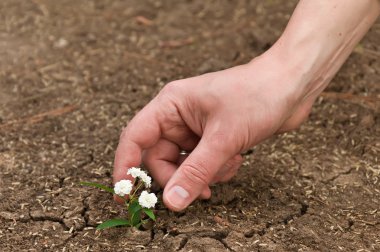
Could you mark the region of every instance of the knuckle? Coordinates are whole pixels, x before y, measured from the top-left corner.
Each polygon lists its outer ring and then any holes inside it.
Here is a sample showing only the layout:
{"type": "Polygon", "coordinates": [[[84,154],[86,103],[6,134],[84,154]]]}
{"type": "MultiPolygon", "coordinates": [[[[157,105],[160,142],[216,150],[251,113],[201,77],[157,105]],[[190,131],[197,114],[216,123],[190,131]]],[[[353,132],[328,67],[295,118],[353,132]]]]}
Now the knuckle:
{"type": "Polygon", "coordinates": [[[166,107],[173,107],[170,105],[176,104],[181,93],[179,85],[180,81],[174,81],[165,85],[163,88],[156,97],[158,103],[163,106],[166,107]]]}
{"type": "Polygon", "coordinates": [[[160,93],[164,95],[171,95],[177,93],[179,89],[179,85],[180,81],[174,81],[170,82],[164,86],[160,93]]]}
{"type": "Polygon", "coordinates": [[[209,184],[210,179],[211,175],[207,169],[202,165],[200,164],[195,164],[189,163],[184,166],[183,173],[186,179],[193,184],[197,184],[205,186],[209,184]]]}

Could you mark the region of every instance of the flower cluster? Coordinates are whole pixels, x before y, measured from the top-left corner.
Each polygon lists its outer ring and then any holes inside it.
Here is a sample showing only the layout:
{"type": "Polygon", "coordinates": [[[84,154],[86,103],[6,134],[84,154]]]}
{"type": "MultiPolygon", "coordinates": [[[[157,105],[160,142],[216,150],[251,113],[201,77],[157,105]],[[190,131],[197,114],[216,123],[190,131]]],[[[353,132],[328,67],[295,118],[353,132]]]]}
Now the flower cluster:
{"type": "Polygon", "coordinates": [[[114,219],[108,220],[99,225],[96,229],[103,229],[118,226],[126,226],[139,227],[150,220],[155,221],[155,216],[152,208],[156,205],[158,200],[156,195],[145,190],[151,187],[152,179],[146,172],[137,167],[133,167],[128,170],[127,174],[133,177],[134,181],[128,180],[127,179],[118,181],[115,185],[113,189],[101,184],[86,182],[82,182],[81,185],[93,186],[119,196],[119,199],[123,201],[127,209],[128,215],[128,219],[114,219]]]}
{"type": "Polygon", "coordinates": [[[147,173],[139,168],[135,167],[133,167],[128,170],[127,174],[132,176],[134,178],[138,178],[142,180],[147,188],[150,188],[151,186],[151,181],[152,181],[151,177],[147,175],[147,173]]]}
{"type": "Polygon", "coordinates": [[[155,194],[153,193],[149,193],[146,191],[142,191],[142,192],[138,200],[140,205],[143,207],[148,208],[153,208],[157,202],[157,198],[155,194]]]}
{"type": "Polygon", "coordinates": [[[122,197],[129,194],[132,190],[133,185],[132,184],[130,180],[122,180],[116,183],[115,182],[114,190],[115,194],[116,194],[122,197]]]}
{"type": "MultiPolygon", "coordinates": [[[[129,201],[133,200],[133,196],[135,196],[136,192],[141,188],[142,184],[140,181],[142,181],[146,188],[150,188],[152,180],[150,176],[144,171],[137,167],[133,167],[128,170],[127,175],[130,175],[137,180],[141,180],[136,183],[136,188],[132,194],[131,194],[132,190],[133,186],[132,182],[129,180],[121,180],[115,184],[114,189],[115,194],[119,195],[119,196],[123,197],[127,195],[131,195],[132,199],[129,201]]],[[[149,193],[146,191],[142,191],[138,199],[140,205],[145,208],[153,208],[157,202],[157,196],[153,193],[149,193]]]]}

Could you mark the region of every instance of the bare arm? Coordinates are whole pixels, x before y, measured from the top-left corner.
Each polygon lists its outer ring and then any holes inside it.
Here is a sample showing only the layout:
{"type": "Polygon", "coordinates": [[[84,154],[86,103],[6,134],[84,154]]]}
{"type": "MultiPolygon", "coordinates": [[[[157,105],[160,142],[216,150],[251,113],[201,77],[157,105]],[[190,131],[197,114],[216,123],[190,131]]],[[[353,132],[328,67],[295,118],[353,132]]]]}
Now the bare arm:
{"type": "Polygon", "coordinates": [[[301,0],[297,6],[283,34],[271,50],[275,54],[282,58],[283,62],[288,62],[298,76],[302,77],[304,84],[299,92],[303,99],[317,95],[326,87],[357,44],[364,36],[380,14],[380,1],[376,0],[321,0],[317,1],[301,0]]]}

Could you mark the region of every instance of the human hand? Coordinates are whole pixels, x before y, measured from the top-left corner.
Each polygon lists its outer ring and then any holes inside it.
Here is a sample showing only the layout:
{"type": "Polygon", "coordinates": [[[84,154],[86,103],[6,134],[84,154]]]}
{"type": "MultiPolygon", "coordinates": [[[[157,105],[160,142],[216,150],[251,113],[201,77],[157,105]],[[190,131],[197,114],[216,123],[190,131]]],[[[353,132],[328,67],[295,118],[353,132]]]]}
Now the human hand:
{"type": "Polygon", "coordinates": [[[284,132],[298,127],[307,116],[315,99],[328,84],[355,46],[380,14],[380,4],[377,0],[359,1],[300,1],[284,33],[271,49],[248,64],[217,72],[169,83],[143,110],[138,113],[123,131],[115,156],[114,183],[126,177],[128,167],[139,166],[143,159],[153,177],[164,189],[164,202],[169,209],[179,211],[185,208],[198,197],[207,198],[211,195],[209,184],[229,180],[236,172],[242,161],[240,153],[278,132],[284,132]],[[178,156],[181,149],[192,152],[184,161],[178,156]]]}
{"type": "Polygon", "coordinates": [[[298,126],[306,117],[310,110],[313,99],[300,103],[299,80],[293,77],[280,61],[264,54],[248,64],[217,72],[177,81],[170,83],[144,108],[138,113],[123,131],[120,140],[115,159],[114,182],[126,177],[128,167],[139,166],[142,160],[155,180],[161,187],[165,187],[163,198],[166,206],[175,211],[182,210],[198,197],[207,198],[212,194],[208,186],[213,183],[227,181],[235,175],[243,160],[240,153],[278,132],[292,129],[298,126]],[[181,163],[179,153],[181,149],[190,152],[189,156],[181,163]]]}

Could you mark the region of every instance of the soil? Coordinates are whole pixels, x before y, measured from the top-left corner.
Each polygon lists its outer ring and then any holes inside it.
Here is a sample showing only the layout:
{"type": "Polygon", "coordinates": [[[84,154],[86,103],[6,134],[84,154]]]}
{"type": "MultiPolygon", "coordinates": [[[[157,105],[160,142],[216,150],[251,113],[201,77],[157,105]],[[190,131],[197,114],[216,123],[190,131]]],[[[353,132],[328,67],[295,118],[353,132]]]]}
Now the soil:
{"type": "Polygon", "coordinates": [[[121,217],[126,214],[122,207],[116,204],[107,193],[78,185],[81,180],[111,184],[112,162],[121,129],[168,81],[222,69],[247,62],[270,47],[281,33],[297,1],[204,1],[200,0],[174,1],[139,1],[1,0],[0,8],[0,251],[380,251],[380,22],[375,24],[315,105],[309,120],[297,131],[276,136],[248,152],[239,174],[229,183],[214,186],[212,199],[204,201],[197,201],[182,213],[169,212],[161,203],[156,209],[158,220],[152,230],[142,231],[123,228],[95,232],[96,224],[111,217],[121,217]]]}

